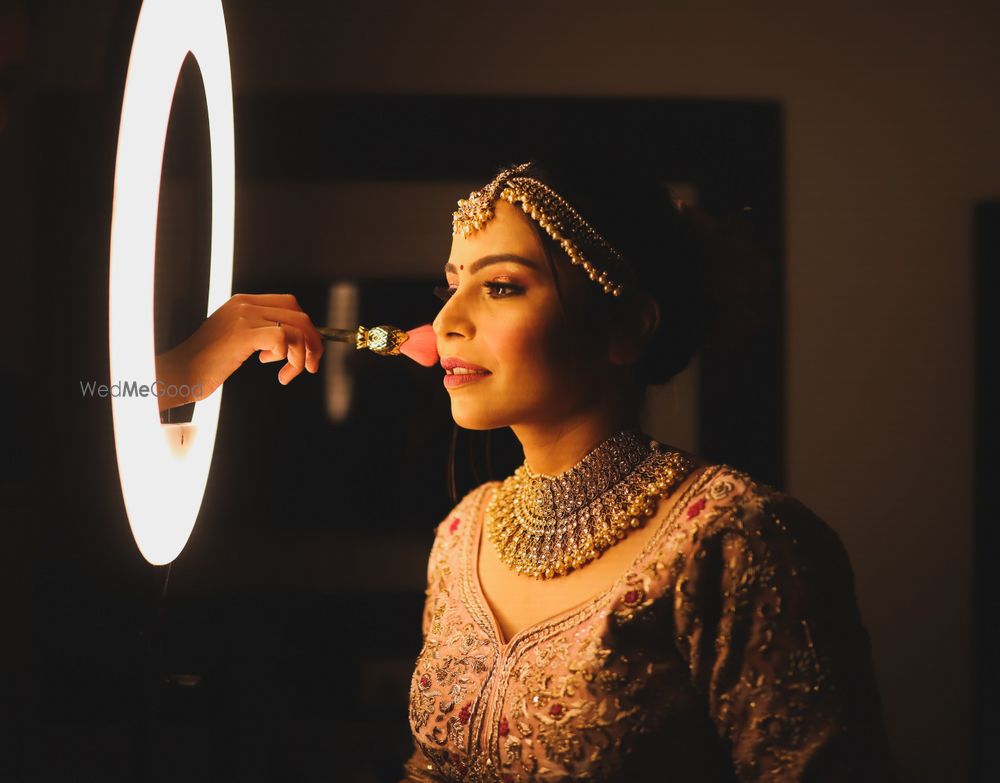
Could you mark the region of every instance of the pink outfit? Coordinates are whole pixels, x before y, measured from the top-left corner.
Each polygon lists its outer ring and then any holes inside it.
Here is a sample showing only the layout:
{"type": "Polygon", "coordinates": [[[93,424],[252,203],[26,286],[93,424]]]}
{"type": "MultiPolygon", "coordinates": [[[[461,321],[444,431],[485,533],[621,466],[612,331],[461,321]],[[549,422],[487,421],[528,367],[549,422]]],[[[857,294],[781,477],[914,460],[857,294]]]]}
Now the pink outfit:
{"type": "Polygon", "coordinates": [[[415,749],[405,766],[406,780],[524,783],[531,781],[697,781],[888,780],[889,776],[868,636],[858,614],[849,562],[837,535],[800,502],[727,465],[713,465],[704,471],[677,502],[632,565],[607,591],[504,640],[477,578],[477,556],[485,504],[498,482],[484,484],[467,494],[437,528],[429,559],[422,646],[410,686],[409,718],[415,749]]]}

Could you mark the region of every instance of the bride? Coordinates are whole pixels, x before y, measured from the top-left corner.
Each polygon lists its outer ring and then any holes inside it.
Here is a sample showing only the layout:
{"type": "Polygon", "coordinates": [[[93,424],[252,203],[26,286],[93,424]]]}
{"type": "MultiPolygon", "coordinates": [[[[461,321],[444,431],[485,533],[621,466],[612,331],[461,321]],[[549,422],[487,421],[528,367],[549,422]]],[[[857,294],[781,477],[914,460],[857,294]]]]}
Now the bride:
{"type": "MultiPolygon", "coordinates": [[[[859,616],[849,561],[837,534],[798,500],[729,465],[713,463],[645,436],[636,424],[646,386],[666,382],[685,368],[712,328],[714,311],[701,247],[691,219],[657,183],[638,174],[591,165],[531,161],[505,168],[488,184],[458,202],[441,308],[433,323],[453,419],[463,429],[511,428],[523,448],[524,462],[510,477],[475,487],[438,524],[428,560],[422,643],[410,684],[408,718],[415,748],[404,766],[405,781],[792,781],[891,780],[868,635],[859,616]]],[[[208,395],[253,352],[263,361],[288,360],[278,379],[287,384],[304,369],[316,373],[323,346],[316,329],[290,296],[237,294],[188,341],[157,360],[162,380],[195,380],[208,395]]],[[[190,400],[162,400],[163,408],[190,400]]]]}

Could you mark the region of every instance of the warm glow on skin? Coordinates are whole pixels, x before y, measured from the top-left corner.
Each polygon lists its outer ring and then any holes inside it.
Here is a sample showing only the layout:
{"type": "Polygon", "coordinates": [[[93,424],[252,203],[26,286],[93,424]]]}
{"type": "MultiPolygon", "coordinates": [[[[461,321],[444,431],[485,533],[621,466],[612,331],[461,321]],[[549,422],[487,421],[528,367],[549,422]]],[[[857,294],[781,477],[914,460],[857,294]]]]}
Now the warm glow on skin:
{"type": "Polygon", "coordinates": [[[467,237],[454,236],[446,272],[447,284],[454,291],[433,322],[441,357],[455,357],[490,370],[491,375],[474,383],[449,389],[453,419],[463,428],[477,430],[511,427],[523,446],[527,462],[534,471],[556,474],[570,468],[604,439],[635,422],[639,412],[628,405],[623,392],[630,370],[609,358],[608,348],[582,336],[577,328],[584,296],[594,284],[560,252],[554,264],[567,313],[564,321],[556,286],[537,227],[521,209],[498,199],[493,220],[467,237]],[[535,269],[508,259],[476,266],[483,257],[513,253],[535,263],[535,269]]]}

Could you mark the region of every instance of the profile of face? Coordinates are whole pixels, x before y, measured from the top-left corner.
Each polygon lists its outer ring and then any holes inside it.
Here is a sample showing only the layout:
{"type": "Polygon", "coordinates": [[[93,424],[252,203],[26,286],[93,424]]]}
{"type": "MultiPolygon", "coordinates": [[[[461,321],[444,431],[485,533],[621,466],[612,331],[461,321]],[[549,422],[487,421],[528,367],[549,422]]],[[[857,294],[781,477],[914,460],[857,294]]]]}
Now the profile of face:
{"type": "Polygon", "coordinates": [[[438,351],[446,367],[450,358],[487,370],[485,375],[445,375],[453,418],[462,428],[478,430],[543,424],[549,426],[581,415],[605,403],[606,380],[612,364],[603,345],[587,337],[581,323],[588,286],[596,286],[560,252],[549,265],[539,229],[520,208],[498,199],[493,219],[467,237],[455,235],[445,272],[448,285],[447,300],[433,322],[438,351]]]}

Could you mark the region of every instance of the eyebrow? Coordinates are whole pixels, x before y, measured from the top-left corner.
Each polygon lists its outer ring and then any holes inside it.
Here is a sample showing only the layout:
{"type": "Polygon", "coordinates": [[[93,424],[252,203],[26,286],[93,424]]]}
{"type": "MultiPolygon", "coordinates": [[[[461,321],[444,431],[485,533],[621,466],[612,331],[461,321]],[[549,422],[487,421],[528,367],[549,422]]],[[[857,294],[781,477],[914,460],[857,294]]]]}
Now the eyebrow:
{"type": "MultiPolygon", "coordinates": [[[[540,264],[528,258],[514,254],[492,254],[480,258],[472,263],[469,267],[469,274],[474,274],[483,268],[489,265],[502,262],[511,262],[519,264],[538,270],[540,264]]],[[[445,273],[457,273],[458,269],[453,263],[447,262],[444,268],[445,273]]]]}

